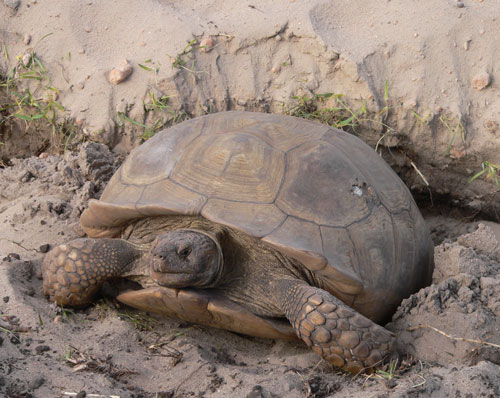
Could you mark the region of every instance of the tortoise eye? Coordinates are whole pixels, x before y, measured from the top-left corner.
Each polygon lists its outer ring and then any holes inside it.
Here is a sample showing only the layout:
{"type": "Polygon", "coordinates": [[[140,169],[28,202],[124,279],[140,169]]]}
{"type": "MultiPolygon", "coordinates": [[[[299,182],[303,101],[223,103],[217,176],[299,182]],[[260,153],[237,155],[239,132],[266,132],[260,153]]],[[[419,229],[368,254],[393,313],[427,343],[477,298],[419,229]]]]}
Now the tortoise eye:
{"type": "Polygon", "coordinates": [[[182,247],[178,249],[178,255],[182,257],[187,257],[191,252],[191,248],[189,247],[182,247]]]}

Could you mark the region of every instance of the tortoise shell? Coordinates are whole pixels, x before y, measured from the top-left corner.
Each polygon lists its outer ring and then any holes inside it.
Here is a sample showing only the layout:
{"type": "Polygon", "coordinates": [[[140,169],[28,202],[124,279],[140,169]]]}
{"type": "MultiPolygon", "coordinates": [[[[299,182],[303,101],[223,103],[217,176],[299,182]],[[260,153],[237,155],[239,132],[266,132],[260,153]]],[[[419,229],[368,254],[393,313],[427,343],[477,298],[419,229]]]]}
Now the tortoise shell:
{"type": "Polygon", "coordinates": [[[81,218],[81,225],[90,237],[115,237],[131,219],[163,215],[198,215],[261,239],[286,255],[297,260],[314,273],[320,287],[329,291],[371,319],[379,320],[389,316],[402,299],[429,281],[432,271],[432,245],[427,228],[407,187],[378,154],[355,136],[331,127],[288,116],[243,112],[222,112],[190,120],[162,131],[133,151],[111,179],[100,200],[92,200],[81,218]]]}

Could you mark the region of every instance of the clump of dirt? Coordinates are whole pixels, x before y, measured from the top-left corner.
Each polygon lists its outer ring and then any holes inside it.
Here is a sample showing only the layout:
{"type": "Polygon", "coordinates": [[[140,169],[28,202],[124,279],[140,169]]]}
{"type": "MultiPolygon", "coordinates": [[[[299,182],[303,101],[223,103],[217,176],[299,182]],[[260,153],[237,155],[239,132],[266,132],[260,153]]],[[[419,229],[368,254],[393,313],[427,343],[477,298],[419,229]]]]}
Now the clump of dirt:
{"type": "Polygon", "coordinates": [[[0,182],[2,204],[13,200],[18,207],[22,207],[22,212],[15,212],[9,221],[14,224],[27,222],[38,212],[55,215],[61,220],[74,219],[78,217],[86,206],[89,199],[99,197],[103,190],[105,185],[115,170],[118,162],[105,145],[94,143],[84,143],[77,153],[68,152],[63,158],[56,156],[49,156],[45,158],[35,157],[24,159],[11,159],[12,167],[1,170],[2,178],[0,182]]]}
{"type": "Polygon", "coordinates": [[[404,300],[393,317],[390,329],[397,333],[400,345],[407,348],[410,354],[419,359],[438,363],[442,365],[475,364],[485,359],[500,366],[500,262],[500,245],[492,229],[480,223],[476,231],[459,237],[456,242],[445,242],[435,248],[435,268],[432,285],[423,289],[404,300]]]}

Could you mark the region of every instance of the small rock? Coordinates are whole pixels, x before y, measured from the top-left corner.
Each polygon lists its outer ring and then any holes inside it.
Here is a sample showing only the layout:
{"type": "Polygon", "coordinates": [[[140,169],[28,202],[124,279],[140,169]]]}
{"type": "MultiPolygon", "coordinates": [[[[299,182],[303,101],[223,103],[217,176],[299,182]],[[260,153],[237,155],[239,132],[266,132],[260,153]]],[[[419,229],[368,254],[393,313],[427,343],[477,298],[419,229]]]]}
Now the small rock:
{"type": "Polygon", "coordinates": [[[10,297],[9,296],[5,296],[4,295],[3,300],[4,303],[8,303],[10,299],[10,297]]]}
{"type": "Polygon", "coordinates": [[[482,72],[474,76],[471,82],[471,87],[477,90],[481,90],[487,87],[490,83],[490,75],[486,72],[482,72]]]}
{"type": "Polygon", "coordinates": [[[78,81],[77,85],[80,89],[84,89],[85,85],[85,81],[83,80],[79,80],[81,81],[78,81]]]}
{"type": "Polygon", "coordinates": [[[54,322],[53,320],[54,324],[58,324],[63,322],[63,320],[62,316],[58,315],[56,317],[55,315],[54,322]]]}
{"type": "Polygon", "coordinates": [[[19,0],[4,0],[4,5],[14,10],[16,10],[19,8],[21,1],[19,0]]]}
{"type": "Polygon", "coordinates": [[[468,50],[470,46],[470,41],[471,43],[472,39],[469,35],[467,38],[466,36],[463,46],[466,51],[468,50]]]}
{"type": "Polygon", "coordinates": [[[208,52],[213,48],[214,44],[214,42],[212,38],[210,37],[206,37],[208,38],[203,38],[200,43],[200,51],[203,52],[207,53],[208,52]]]}
{"type": "Polygon", "coordinates": [[[36,353],[39,355],[43,354],[45,352],[50,351],[50,347],[47,345],[40,345],[35,348],[36,353]]]}
{"type": "Polygon", "coordinates": [[[32,58],[32,54],[28,53],[25,53],[22,58],[22,62],[25,67],[28,67],[30,63],[32,58]]]}
{"type": "Polygon", "coordinates": [[[85,398],[87,396],[86,391],[82,390],[80,392],[79,391],[75,397],[76,398],[85,398]]]}
{"type": "Polygon", "coordinates": [[[41,253],[47,253],[49,251],[50,247],[50,245],[48,244],[44,244],[40,246],[39,249],[41,253]]]}
{"type": "Polygon", "coordinates": [[[0,386],[5,386],[6,382],[5,377],[2,375],[0,375],[0,386]]]}
{"type": "Polygon", "coordinates": [[[460,1],[457,1],[456,5],[458,8],[462,8],[464,7],[464,3],[460,1]]]}
{"type": "Polygon", "coordinates": [[[9,253],[7,256],[9,262],[13,260],[13,259],[18,260],[20,260],[20,255],[16,253],[9,253]]]}
{"type": "Polygon", "coordinates": [[[282,39],[280,35],[276,35],[275,40],[277,41],[281,41],[282,39]]]}
{"type": "Polygon", "coordinates": [[[42,152],[41,154],[40,152],[39,158],[41,159],[45,159],[50,155],[46,152],[42,152]]]}
{"type": "Polygon", "coordinates": [[[122,60],[118,67],[111,70],[109,74],[108,79],[111,83],[116,85],[119,84],[128,78],[131,74],[133,70],[132,66],[129,64],[127,60],[122,60]]]}
{"type": "Polygon", "coordinates": [[[27,34],[24,37],[23,41],[25,45],[29,45],[31,41],[31,35],[27,34]]]}
{"type": "Polygon", "coordinates": [[[30,388],[28,389],[34,390],[38,389],[45,381],[45,378],[41,376],[38,376],[30,382],[28,386],[30,388]]]}
{"type": "Polygon", "coordinates": [[[279,66],[276,66],[272,67],[271,71],[274,73],[278,73],[280,72],[280,68],[279,66]]]}

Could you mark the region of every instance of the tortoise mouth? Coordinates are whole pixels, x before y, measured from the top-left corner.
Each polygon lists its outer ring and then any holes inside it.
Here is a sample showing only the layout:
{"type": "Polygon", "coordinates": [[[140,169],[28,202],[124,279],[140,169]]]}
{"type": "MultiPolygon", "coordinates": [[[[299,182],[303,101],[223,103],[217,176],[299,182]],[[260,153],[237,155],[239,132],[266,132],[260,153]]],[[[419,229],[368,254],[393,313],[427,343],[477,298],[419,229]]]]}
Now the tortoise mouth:
{"type": "Polygon", "coordinates": [[[197,286],[199,282],[199,275],[195,273],[183,272],[167,272],[169,273],[152,271],[151,276],[154,282],[161,286],[173,288],[182,288],[192,286],[197,286]]]}

